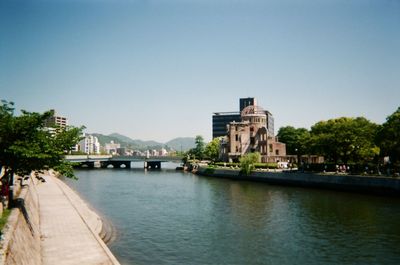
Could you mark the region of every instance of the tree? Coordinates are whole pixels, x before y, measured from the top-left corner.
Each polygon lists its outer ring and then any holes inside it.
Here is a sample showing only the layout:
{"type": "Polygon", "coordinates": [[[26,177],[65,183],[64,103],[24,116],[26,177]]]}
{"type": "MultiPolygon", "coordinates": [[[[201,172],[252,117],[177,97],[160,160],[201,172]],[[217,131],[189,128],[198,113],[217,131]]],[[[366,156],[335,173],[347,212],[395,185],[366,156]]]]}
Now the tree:
{"type": "Polygon", "coordinates": [[[204,157],[205,146],[204,139],[201,135],[197,135],[195,138],[195,148],[190,149],[188,153],[191,156],[193,156],[198,159],[203,159],[204,157]]]}
{"type": "Polygon", "coordinates": [[[357,163],[371,161],[379,152],[379,148],[375,145],[374,140],[379,127],[377,124],[371,122],[363,117],[351,118],[343,117],[341,118],[333,119],[319,122],[312,126],[311,131],[311,141],[313,152],[324,156],[329,161],[336,163],[345,163],[352,162],[357,163]]]}
{"type": "Polygon", "coordinates": [[[206,145],[204,153],[205,157],[209,159],[214,161],[218,160],[219,156],[220,140],[220,138],[215,138],[206,145]]]}
{"type": "Polygon", "coordinates": [[[309,153],[310,136],[310,132],[304,128],[295,128],[291,126],[287,126],[285,127],[281,127],[278,132],[277,136],[278,136],[280,142],[286,143],[286,150],[287,154],[292,155],[298,155],[298,161],[300,161],[300,156],[309,153]]]}
{"type": "Polygon", "coordinates": [[[254,153],[249,153],[244,155],[240,158],[240,162],[241,172],[247,175],[249,175],[255,168],[255,163],[257,163],[259,162],[261,157],[260,153],[256,152],[254,153]]]}
{"type": "Polygon", "coordinates": [[[385,156],[389,156],[391,163],[395,164],[400,163],[400,106],[394,113],[387,117],[386,122],[382,126],[379,131],[377,135],[377,142],[379,146],[381,151],[381,155],[385,156]]]}
{"type": "Polygon", "coordinates": [[[8,102],[3,100],[0,106],[0,164],[4,169],[4,173],[1,177],[3,185],[3,192],[9,188],[9,199],[11,203],[13,199],[13,191],[12,193],[14,173],[21,176],[30,174],[33,171],[39,171],[53,169],[68,177],[75,178],[72,165],[64,160],[64,155],[79,141],[83,128],[68,127],[63,129],[58,127],[57,133],[53,134],[44,128],[44,121],[55,113],[48,111],[42,114],[33,112],[29,112],[22,110],[21,116],[14,116],[13,102],[8,102]]]}

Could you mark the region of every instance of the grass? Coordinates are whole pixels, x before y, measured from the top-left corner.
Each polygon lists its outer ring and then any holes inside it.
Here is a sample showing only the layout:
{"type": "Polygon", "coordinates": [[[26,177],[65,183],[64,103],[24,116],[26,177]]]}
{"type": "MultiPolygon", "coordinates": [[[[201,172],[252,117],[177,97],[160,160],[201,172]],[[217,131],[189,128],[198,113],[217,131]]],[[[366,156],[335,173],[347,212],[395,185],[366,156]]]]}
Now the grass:
{"type": "Polygon", "coordinates": [[[0,219],[0,232],[1,234],[4,227],[7,222],[8,218],[11,213],[11,210],[9,209],[4,209],[4,210],[0,219]]]}

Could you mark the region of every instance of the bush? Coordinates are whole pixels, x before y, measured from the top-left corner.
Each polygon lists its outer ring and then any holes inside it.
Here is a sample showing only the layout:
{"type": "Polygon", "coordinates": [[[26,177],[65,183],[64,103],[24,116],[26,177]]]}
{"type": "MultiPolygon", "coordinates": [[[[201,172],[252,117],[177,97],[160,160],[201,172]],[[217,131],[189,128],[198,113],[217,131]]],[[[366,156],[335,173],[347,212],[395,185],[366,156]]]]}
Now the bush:
{"type": "MultiPolygon", "coordinates": [[[[361,164],[350,163],[346,164],[346,173],[357,175],[366,173],[369,174],[380,174],[378,173],[386,174],[387,170],[387,166],[378,166],[377,164],[373,163],[363,163],[361,164]]],[[[337,172],[336,164],[333,163],[325,163],[323,164],[305,164],[303,165],[304,169],[304,171],[319,172],[337,172]]],[[[340,166],[344,164],[340,163],[338,164],[337,165],[340,166]]],[[[394,169],[393,167],[392,170],[394,169]]]]}
{"type": "Polygon", "coordinates": [[[209,174],[213,174],[215,172],[215,168],[211,166],[210,166],[206,168],[204,172],[204,173],[209,174]]]}
{"type": "Polygon", "coordinates": [[[260,169],[276,169],[278,168],[278,164],[276,163],[256,163],[255,166],[255,168],[260,169]]]}
{"type": "Polygon", "coordinates": [[[248,153],[250,154],[243,155],[240,159],[241,174],[242,173],[244,173],[246,175],[250,175],[253,170],[255,169],[255,165],[260,159],[260,153],[248,153]]]}
{"type": "Polygon", "coordinates": [[[217,162],[215,163],[214,164],[214,165],[222,167],[224,166],[229,167],[238,167],[241,165],[238,163],[227,163],[221,162],[217,162]]]}
{"type": "MultiPolygon", "coordinates": [[[[278,164],[276,163],[254,163],[254,167],[258,169],[276,169],[278,168],[278,164]]],[[[213,165],[221,167],[227,166],[225,167],[240,167],[240,163],[231,163],[225,162],[227,163],[221,162],[217,162],[213,164],[213,165]]]]}

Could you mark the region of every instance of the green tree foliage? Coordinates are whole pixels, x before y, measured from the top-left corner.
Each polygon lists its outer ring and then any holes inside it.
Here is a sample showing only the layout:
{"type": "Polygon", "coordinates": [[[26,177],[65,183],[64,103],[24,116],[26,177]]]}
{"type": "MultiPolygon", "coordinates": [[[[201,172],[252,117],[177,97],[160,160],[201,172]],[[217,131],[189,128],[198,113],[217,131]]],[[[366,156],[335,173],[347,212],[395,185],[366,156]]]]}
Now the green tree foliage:
{"type": "Polygon", "coordinates": [[[241,172],[247,175],[251,174],[251,173],[255,168],[255,164],[259,162],[261,157],[260,153],[256,152],[254,153],[249,153],[244,155],[240,158],[240,162],[241,172]]]}
{"type": "Polygon", "coordinates": [[[387,117],[386,121],[381,127],[377,136],[377,142],[381,150],[381,154],[384,156],[389,156],[392,163],[396,164],[400,163],[400,106],[394,113],[387,117]]]}
{"type": "Polygon", "coordinates": [[[326,160],[337,163],[341,162],[344,163],[353,162],[357,163],[362,162],[371,161],[375,156],[379,154],[379,148],[374,144],[374,140],[379,127],[377,124],[371,122],[363,117],[353,118],[342,117],[342,118],[333,119],[319,122],[312,126],[311,131],[311,141],[313,152],[324,156],[326,160]]]}
{"type": "Polygon", "coordinates": [[[198,159],[202,159],[204,158],[205,144],[204,139],[201,135],[197,135],[195,138],[195,148],[193,148],[188,151],[188,155],[192,158],[198,159]]]}
{"type": "Polygon", "coordinates": [[[11,185],[14,173],[21,176],[29,174],[33,171],[37,171],[53,169],[68,177],[75,177],[73,172],[72,165],[63,159],[66,152],[70,151],[73,146],[79,142],[83,128],[68,127],[64,129],[58,128],[57,133],[53,134],[44,128],[44,121],[55,113],[48,111],[42,114],[33,112],[22,111],[21,116],[14,116],[14,111],[13,104],[3,100],[0,106],[0,165],[5,169],[2,178],[3,183],[11,185]]]}
{"type": "Polygon", "coordinates": [[[282,142],[286,144],[286,150],[287,154],[292,155],[299,155],[307,154],[309,151],[310,133],[307,129],[303,128],[295,128],[291,126],[287,126],[285,127],[281,127],[278,132],[277,136],[278,136],[280,142],[282,142]]]}
{"type": "Polygon", "coordinates": [[[205,148],[204,154],[206,158],[211,159],[209,160],[217,161],[219,157],[220,139],[221,138],[215,138],[207,144],[205,148]]]}

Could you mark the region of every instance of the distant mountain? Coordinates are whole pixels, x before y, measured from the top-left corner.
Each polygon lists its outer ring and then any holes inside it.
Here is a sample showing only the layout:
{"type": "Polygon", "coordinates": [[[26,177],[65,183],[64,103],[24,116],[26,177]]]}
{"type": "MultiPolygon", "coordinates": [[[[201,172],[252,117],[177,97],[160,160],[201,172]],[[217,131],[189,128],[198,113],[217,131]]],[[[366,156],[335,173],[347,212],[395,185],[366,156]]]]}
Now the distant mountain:
{"type": "Polygon", "coordinates": [[[113,137],[119,139],[120,141],[128,143],[133,141],[132,139],[126,136],[122,135],[118,133],[113,133],[108,135],[109,137],[113,137]]]}
{"type": "Polygon", "coordinates": [[[137,139],[132,139],[129,137],[122,135],[118,133],[113,133],[109,135],[105,135],[97,133],[92,133],[92,135],[96,136],[102,146],[113,141],[120,144],[122,148],[123,147],[138,150],[158,149],[165,148],[168,150],[172,148],[173,150],[180,151],[187,151],[195,146],[195,138],[189,137],[182,137],[176,138],[165,143],[161,143],[156,141],[145,141],[137,139]]]}
{"type": "Polygon", "coordinates": [[[195,147],[195,138],[191,137],[180,137],[171,140],[164,144],[166,145],[173,149],[177,151],[187,151],[190,149],[195,147]]]}
{"type": "Polygon", "coordinates": [[[149,140],[151,141],[145,141],[137,139],[133,140],[133,142],[141,146],[164,146],[164,144],[159,142],[153,141],[149,140]]]}
{"type": "Polygon", "coordinates": [[[116,142],[114,143],[118,143],[122,146],[120,147],[126,147],[134,149],[139,149],[140,147],[140,146],[134,143],[131,139],[127,141],[126,140],[122,140],[121,137],[119,137],[115,135],[105,135],[96,133],[92,133],[92,135],[96,136],[98,139],[101,145],[101,146],[105,146],[106,143],[110,143],[112,141],[116,142]]]}

